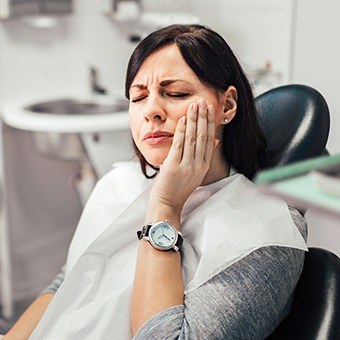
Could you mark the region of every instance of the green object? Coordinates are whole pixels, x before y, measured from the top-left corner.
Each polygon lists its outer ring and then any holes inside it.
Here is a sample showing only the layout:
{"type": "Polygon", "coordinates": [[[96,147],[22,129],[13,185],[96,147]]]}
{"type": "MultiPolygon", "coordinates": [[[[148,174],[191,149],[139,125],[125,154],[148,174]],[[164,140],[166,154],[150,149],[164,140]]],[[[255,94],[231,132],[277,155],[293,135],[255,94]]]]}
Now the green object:
{"type": "Polygon", "coordinates": [[[314,207],[320,209],[325,212],[331,212],[336,213],[338,217],[340,213],[340,200],[339,196],[328,193],[317,185],[314,177],[308,173],[312,171],[332,168],[336,165],[340,165],[340,154],[329,156],[323,156],[303,161],[298,162],[285,166],[264,170],[257,174],[254,181],[262,190],[273,195],[282,197],[282,198],[303,208],[314,207]]]}
{"type": "Polygon", "coordinates": [[[258,173],[255,178],[254,181],[255,184],[265,184],[305,174],[312,170],[322,169],[336,164],[340,164],[340,154],[329,156],[323,156],[310,159],[298,162],[288,165],[280,167],[264,170],[258,173]]]}
{"type": "Polygon", "coordinates": [[[289,197],[292,197],[301,201],[305,202],[305,206],[307,207],[311,205],[321,208],[325,208],[327,210],[331,210],[335,212],[340,212],[340,200],[338,196],[332,195],[325,192],[318,187],[313,178],[307,175],[302,175],[277,182],[272,184],[272,189],[277,192],[281,193],[289,197]]]}

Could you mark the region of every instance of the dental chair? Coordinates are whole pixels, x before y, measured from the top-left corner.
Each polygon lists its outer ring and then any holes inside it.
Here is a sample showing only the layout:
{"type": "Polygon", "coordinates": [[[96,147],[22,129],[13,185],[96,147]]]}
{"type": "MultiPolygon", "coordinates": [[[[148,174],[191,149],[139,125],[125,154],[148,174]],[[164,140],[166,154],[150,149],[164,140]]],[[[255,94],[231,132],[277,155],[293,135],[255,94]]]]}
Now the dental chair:
{"type": "MultiPolygon", "coordinates": [[[[267,141],[268,152],[262,160],[260,165],[263,169],[272,167],[281,166],[313,157],[317,157],[328,153],[325,149],[328,137],[330,121],[327,103],[321,94],[313,88],[302,85],[286,85],[271,90],[255,98],[260,124],[267,141]]],[[[317,248],[310,248],[305,257],[304,267],[294,293],[291,310],[288,315],[267,339],[274,340],[283,339],[314,340],[318,339],[327,340],[340,339],[340,259],[334,254],[326,250],[317,248]]]]}
{"type": "Polygon", "coordinates": [[[309,248],[309,252],[305,256],[304,268],[295,290],[291,309],[288,315],[267,339],[270,340],[335,340],[340,339],[340,259],[334,254],[324,249],[314,248],[309,248]]]}

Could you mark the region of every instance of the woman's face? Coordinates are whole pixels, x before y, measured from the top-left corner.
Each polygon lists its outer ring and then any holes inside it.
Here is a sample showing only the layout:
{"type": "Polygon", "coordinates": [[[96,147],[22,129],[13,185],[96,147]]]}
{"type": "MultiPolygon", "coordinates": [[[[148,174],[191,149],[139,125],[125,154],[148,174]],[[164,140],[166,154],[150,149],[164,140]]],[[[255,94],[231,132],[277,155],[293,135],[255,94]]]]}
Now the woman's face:
{"type": "Polygon", "coordinates": [[[177,45],[174,44],[164,47],[150,55],[141,66],[130,88],[129,123],[135,143],[147,161],[152,165],[157,166],[161,165],[167,156],[172,142],[177,122],[179,118],[185,115],[190,104],[198,101],[202,98],[206,98],[207,104],[213,105],[216,113],[215,118],[216,126],[222,123],[223,106],[221,96],[214,89],[204,86],[194,72],[187,64],[183,58],[177,45]]]}

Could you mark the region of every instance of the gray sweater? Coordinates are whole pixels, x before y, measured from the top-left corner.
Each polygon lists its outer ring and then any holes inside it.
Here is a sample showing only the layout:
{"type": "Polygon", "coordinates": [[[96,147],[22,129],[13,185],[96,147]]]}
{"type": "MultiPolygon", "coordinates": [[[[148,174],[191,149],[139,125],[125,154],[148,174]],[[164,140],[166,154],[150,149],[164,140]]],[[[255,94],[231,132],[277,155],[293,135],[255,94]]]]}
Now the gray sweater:
{"type": "MultiPolygon", "coordinates": [[[[304,259],[304,252],[298,249],[283,247],[269,246],[258,249],[218,274],[197,289],[185,295],[183,305],[171,307],[155,315],[140,328],[134,339],[142,340],[151,339],[200,339],[263,339],[271,333],[287,315],[290,309],[293,292],[302,270],[304,259]]],[[[307,226],[305,220],[297,210],[290,208],[290,212],[295,223],[305,240],[307,236],[307,226]]],[[[64,269],[43,292],[56,292],[64,279],[64,269]]]]}

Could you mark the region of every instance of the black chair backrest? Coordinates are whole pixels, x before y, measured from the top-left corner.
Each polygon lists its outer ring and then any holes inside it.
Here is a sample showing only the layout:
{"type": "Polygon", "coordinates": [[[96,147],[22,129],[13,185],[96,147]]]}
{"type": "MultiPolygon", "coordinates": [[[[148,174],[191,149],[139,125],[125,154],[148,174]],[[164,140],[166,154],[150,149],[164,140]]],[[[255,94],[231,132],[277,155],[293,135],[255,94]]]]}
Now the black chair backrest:
{"type": "Polygon", "coordinates": [[[287,339],[292,340],[296,339],[301,340],[332,340],[340,339],[340,259],[334,254],[326,250],[317,248],[309,248],[309,252],[306,254],[304,266],[302,274],[298,282],[294,295],[291,311],[287,317],[268,339],[272,340],[287,339]]]}
{"type": "Polygon", "coordinates": [[[326,101],[320,93],[313,88],[303,85],[286,85],[268,91],[257,97],[255,101],[259,117],[260,125],[267,141],[268,152],[261,162],[261,168],[265,168],[284,165],[309,158],[319,156],[324,153],[325,148],[328,137],[330,124],[329,111],[326,101]]]}

